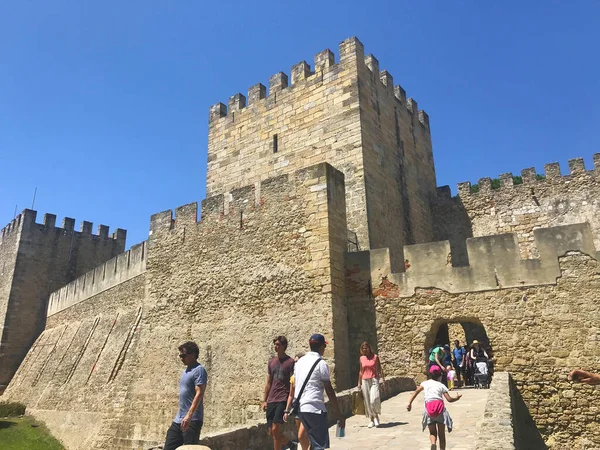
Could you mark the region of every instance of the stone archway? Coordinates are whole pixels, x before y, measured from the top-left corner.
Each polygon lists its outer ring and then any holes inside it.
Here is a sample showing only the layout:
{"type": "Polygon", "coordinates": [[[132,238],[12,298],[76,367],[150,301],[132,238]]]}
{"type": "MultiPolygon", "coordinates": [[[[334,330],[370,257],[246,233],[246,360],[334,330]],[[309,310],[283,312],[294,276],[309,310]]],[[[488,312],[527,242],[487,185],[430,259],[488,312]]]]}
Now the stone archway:
{"type": "Polygon", "coordinates": [[[426,334],[424,351],[427,352],[433,347],[440,345],[449,344],[452,346],[453,341],[458,339],[462,345],[470,345],[476,339],[485,347],[490,347],[490,342],[484,326],[478,318],[462,318],[460,319],[437,319],[432,325],[428,333],[426,334]]]}

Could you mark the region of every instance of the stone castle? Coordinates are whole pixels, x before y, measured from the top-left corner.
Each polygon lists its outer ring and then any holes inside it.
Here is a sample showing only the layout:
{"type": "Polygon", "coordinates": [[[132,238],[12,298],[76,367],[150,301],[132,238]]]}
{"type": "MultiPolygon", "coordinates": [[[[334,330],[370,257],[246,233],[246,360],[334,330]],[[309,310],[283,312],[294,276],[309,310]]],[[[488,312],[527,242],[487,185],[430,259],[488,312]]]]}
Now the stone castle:
{"type": "Polygon", "coordinates": [[[319,330],[331,340],[326,355],[338,391],[353,386],[358,370],[358,348],[364,339],[373,342],[389,376],[423,378],[424,354],[438,340],[448,340],[448,327],[460,323],[469,342],[475,337],[492,343],[498,370],[509,371],[538,435],[553,447],[584,448],[582,442],[600,443],[600,425],[595,421],[600,393],[566,381],[570,367],[597,368],[600,362],[600,268],[596,251],[600,246],[600,155],[594,155],[595,169],[586,171],[581,158],[569,161],[569,175],[562,175],[557,163],[547,165],[543,176],[528,168],[518,176],[503,173],[498,180],[481,179],[475,187],[462,182],[453,198],[448,187],[437,188],[428,117],[363,48],[358,38],[341,42],[337,63],[330,49],[316,55],[313,69],[304,61],[291,68],[291,80],[282,72],[270,77],[268,90],[261,84],[210,108],[207,189],[199,222],[196,202],[151,216],[149,239],[124,253],[125,232],[119,229],[109,237],[106,226],[93,236],[88,221],[75,233],[72,218],[56,229],[54,216],[46,215],[43,225],[35,222],[36,213],[27,209],[1,232],[0,255],[1,383],[11,382],[2,398],[22,402],[70,449],[140,449],[161,441],[177,407],[179,363],[175,347],[184,340],[195,339],[201,347],[200,359],[209,372],[204,430],[215,433],[253,423],[262,416],[259,407],[273,335],[286,334],[292,354],[306,348],[307,335],[319,330]]]}

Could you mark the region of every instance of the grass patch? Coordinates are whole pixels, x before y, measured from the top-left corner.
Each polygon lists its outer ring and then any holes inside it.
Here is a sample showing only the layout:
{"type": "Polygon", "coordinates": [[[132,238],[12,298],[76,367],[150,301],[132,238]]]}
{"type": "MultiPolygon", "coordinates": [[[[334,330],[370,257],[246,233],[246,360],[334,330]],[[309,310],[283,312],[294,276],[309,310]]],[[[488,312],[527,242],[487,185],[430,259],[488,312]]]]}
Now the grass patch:
{"type": "Polygon", "coordinates": [[[39,424],[29,417],[21,417],[19,418],[8,418],[0,419],[0,441],[2,450],[64,450],[64,448],[49,432],[43,424],[39,424]]]}

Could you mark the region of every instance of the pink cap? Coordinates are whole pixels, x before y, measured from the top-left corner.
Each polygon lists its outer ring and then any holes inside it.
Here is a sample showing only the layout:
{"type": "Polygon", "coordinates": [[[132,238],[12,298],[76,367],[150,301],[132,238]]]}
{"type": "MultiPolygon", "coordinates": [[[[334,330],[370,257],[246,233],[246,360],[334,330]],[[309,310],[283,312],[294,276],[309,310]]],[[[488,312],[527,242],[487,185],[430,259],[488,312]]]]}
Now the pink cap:
{"type": "Polygon", "coordinates": [[[434,365],[430,367],[429,372],[430,374],[435,375],[440,374],[441,372],[440,366],[434,365]]]}

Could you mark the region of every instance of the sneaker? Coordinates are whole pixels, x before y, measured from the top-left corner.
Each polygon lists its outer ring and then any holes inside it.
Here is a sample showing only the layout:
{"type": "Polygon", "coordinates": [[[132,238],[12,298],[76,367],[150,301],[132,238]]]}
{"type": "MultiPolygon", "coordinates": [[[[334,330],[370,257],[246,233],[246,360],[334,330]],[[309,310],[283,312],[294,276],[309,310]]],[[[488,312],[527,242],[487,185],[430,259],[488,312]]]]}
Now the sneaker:
{"type": "Polygon", "coordinates": [[[380,423],[379,419],[377,418],[375,418],[374,421],[374,425],[375,427],[379,427],[380,423]]]}
{"type": "Polygon", "coordinates": [[[373,428],[374,426],[374,422],[372,421],[370,421],[368,425],[368,428],[373,428]]]}

